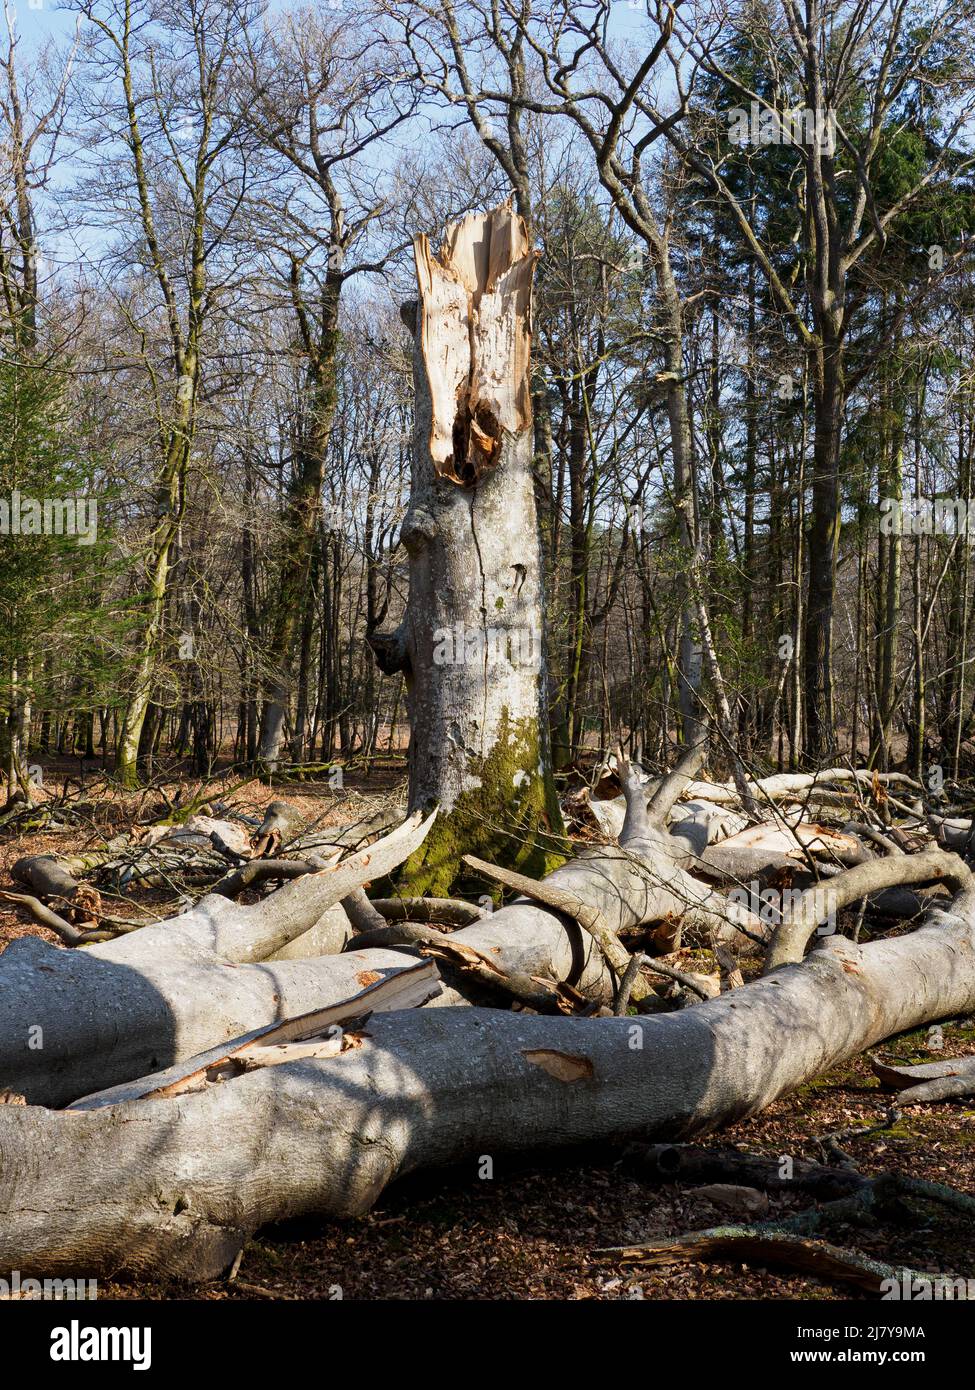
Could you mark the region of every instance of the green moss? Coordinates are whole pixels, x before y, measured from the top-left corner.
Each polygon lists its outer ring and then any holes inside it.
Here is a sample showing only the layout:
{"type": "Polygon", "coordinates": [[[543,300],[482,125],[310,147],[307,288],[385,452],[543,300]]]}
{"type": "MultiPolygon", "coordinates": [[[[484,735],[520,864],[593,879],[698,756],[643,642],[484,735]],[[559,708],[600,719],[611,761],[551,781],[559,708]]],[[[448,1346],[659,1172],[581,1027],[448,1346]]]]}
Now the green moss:
{"type": "Polygon", "coordinates": [[[895,1036],[883,1043],[883,1052],[886,1059],[899,1064],[909,1064],[936,1061],[941,1057],[941,1050],[931,1045],[931,1032],[934,1027],[940,1027],[946,1043],[955,1044],[975,1042],[975,1030],[968,1019],[963,1025],[956,1025],[951,1023],[929,1024],[915,1030],[895,1036]]]}
{"type": "MultiPolygon", "coordinates": [[[[496,741],[488,756],[474,763],[471,769],[481,784],[461,795],[448,814],[439,816],[421,848],[404,864],[399,880],[402,889],[411,895],[447,896],[465,873],[461,860],[466,853],[540,879],[564,862],[569,850],[553,779],[539,774],[538,722],[533,717],[512,721],[505,709],[496,741]]],[[[497,885],[484,886],[478,881],[477,892],[490,891],[495,900],[501,895],[497,885]]]]}

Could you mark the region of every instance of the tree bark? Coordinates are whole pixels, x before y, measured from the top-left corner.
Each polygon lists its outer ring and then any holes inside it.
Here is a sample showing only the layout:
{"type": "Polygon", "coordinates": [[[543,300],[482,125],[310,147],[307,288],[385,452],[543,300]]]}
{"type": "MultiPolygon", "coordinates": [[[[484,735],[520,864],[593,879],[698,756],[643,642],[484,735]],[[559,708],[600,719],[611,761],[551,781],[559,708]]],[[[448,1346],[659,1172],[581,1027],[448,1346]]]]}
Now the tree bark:
{"type": "MultiPolygon", "coordinates": [[[[64,952],[30,937],[13,942],[0,957],[0,1083],[34,1103],[61,1104],[84,1093],[163,1067],[278,1017],[343,999],[365,984],[403,966],[402,950],[370,949],[316,959],[293,959],[288,945],[315,928],[325,913],[366,881],[389,873],[419,848],[432,823],[414,814],[402,827],[338,865],[300,877],[252,907],[238,907],[216,893],[206,897],[189,913],[84,951],[64,952]]],[[[563,982],[599,1005],[615,998],[619,980],[602,952],[578,927],[584,913],[609,933],[666,919],[711,941],[738,942],[766,935],[758,916],[685,873],[686,845],[662,828],[684,779],[667,778],[647,812],[639,779],[627,763],[619,765],[628,809],[618,845],[586,850],[537,885],[542,902],[522,899],[452,934],[438,950],[476,984],[517,985],[516,993],[549,996],[563,982]]],[[[444,991],[440,1002],[463,1002],[464,992],[444,991]]],[[[335,943],[334,926],[328,924],[322,945],[335,943]]]]}
{"type": "Polygon", "coordinates": [[[416,414],[411,501],[401,534],[410,562],[410,591],[405,617],[395,633],[376,633],[369,639],[382,670],[405,672],[411,720],[409,805],[413,810],[439,805],[442,814],[420,853],[405,866],[409,892],[447,896],[465,851],[543,874],[558,847],[563,825],[551,771],[542,644],[542,593],[534,485],[529,355],[531,288],[535,260],[522,218],[506,206],[447,227],[442,252],[434,256],[424,235],[415,244],[420,303],[408,313],[414,319],[416,414]]]}
{"type": "Polygon", "coordinates": [[[188,913],[84,950],[64,951],[30,936],[13,941],[0,958],[0,1087],[26,1096],[31,1103],[59,1105],[88,1092],[171,1064],[224,1040],[279,1019],[344,997],[404,965],[402,953],[382,951],[267,964],[268,958],[314,927],[328,910],[372,877],[389,873],[422,843],[432,821],[413,816],[394,832],[336,865],[299,878],[253,906],[241,907],[216,893],[205,897],[188,913]]]}
{"type": "Polygon", "coordinates": [[[861,947],[832,937],[806,961],[695,1007],[661,1018],[573,1019],[462,1009],[402,1011],[372,1018],[359,1045],[337,1055],[256,1070],[179,1099],[142,1100],[63,1115],[36,1106],[0,1105],[0,1264],[33,1275],[146,1275],[204,1279],[224,1273],[252,1233],[268,1221],[304,1215],[351,1217],[368,1210],[393,1178],[420,1168],[494,1155],[634,1137],[676,1138],[704,1133],[756,1113],[788,1091],[892,1034],[975,1009],[975,893],[966,892],[912,935],[861,947]],[[83,1172],[84,1183],[65,1183],[65,1172],[83,1172]]]}

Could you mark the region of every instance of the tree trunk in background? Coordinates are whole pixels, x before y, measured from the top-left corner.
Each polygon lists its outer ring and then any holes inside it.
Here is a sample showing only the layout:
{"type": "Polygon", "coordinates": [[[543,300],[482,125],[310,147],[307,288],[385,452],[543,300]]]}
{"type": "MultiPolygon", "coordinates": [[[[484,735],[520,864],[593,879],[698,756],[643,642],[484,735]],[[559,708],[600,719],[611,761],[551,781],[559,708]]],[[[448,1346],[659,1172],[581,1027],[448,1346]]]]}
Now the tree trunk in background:
{"type": "MultiPolygon", "coordinates": [[[[660,306],[661,332],[665,346],[665,370],[662,374],[672,451],[675,502],[681,547],[689,564],[693,556],[699,560],[699,543],[693,505],[693,452],[684,376],[682,304],[670,264],[669,248],[662,238],[654,266],[660,306]]],[[[681,627],[678,664],[678,694],[683,741],[691,747],[700,741],[705,726],[701,716],[700,697],[704,658],[694,599],[684,570],[677,580],[682,596],[681,627]]]]}
{"type": "Polygon", "coordinates": [[[409,806],[412,810],[439,804],[442,816],[403,872],[413,893],[446,894],[459,871],[461,854],[473,853],[543,874],[563,828],[551,768],[546,711],[539,541],[535,505],[529,359],[531,287],[535,260],[523,219],[508,206],[448,226],[440,255],[434,256],[424,235],[414,242],[420,297],[414,313],[416,414],[411,501],[401,532],[409,556],[410,590],[406,613],[398,630],[370,638],[381,670],[406,674],[411,726],[409,806]]]}
{"type": "Polygon", "coordinates": [[[157,513],[160,519],[151,541],[146,566],[143,620],[130,695],[124,714],[117,747],[116,772],[122,785],[131,788],[138,784],[140,773],[140,748],[144,747],[143,728],[152,701],[153,683],[163,632],[172,555],[185,501],[184,487],[195,423],[195,398],[198,376],[196,357],[185,364],[179,381],[189,384],[177,390],[176,419],[171,432],[166,457],[157,488],[157,513]]]}
{"type": "MultiPolygon", "coordinates": [[[[870,763],[886,771],[891,761],[890,748],[897,700],[896,671],[899,641],[899,618],[902,548],[902,536],[896,528],[890,535],[880,534],[878,541],[877,610],[875,657],[876,687],[874,717],[874,734],[870,763]]],[[[895,410],[892,387],[883,412],[884,434],[878,483],[878,504],[885,498],[901,499],[903,484],[903,460],[904,420],[895,410]]]]}
{"type": "MultiPolygon", "coordinates": [[[[942,741],[951,751],[951,776],[958,779],[961,746],[965,731],[966,659],[967,655],[970,602],[971,544],[970,538],[959,547],[961,552],[950,574],[950,603],[948,619],[947,648],[949,664],[945,677],[944,710],[942,741]]],[[[975,433],[971,411],[963,406],[959,416],[956,452],[959,497],[972,505],[972,467],[975,433]]]]}
{"type": "Polygon", "coordinates": [[[837,342],[824,344],[815,389],[814,472],[812,482],[812,514],[809,540],[807,598],[804,639],[804,698],[807,726],[807,753],[814,762],[829,757],[836,742],[832,670],[832,642],[837,560],[840,530],[839,477],[840,429],[843,401],[841,345],[837,342]]]}
{"type": "MultiPolygon", "coordinates": [[[[925,548],[923,535],[918,533],[913,536],[912,561],[912,633],[913,667],[911,697],[911,711],[908,723],[908,768],[918,780],[923,780],[926,734],[926,684],[924,641],[924,614],[925,594],[923,552],[925,548]]],[[[920,506],[922,495],[922,447],[921,426],[924,391],[923,380],[917,384],[913,406],[913,426],[914,498],[916,506],[920,506]]]]}
{"type": "Polygon", "coordinates": [[[296,692],[296,705],[291,753],[292,761],[299,764],[304,761],[307,744],[309,709],[309,683],[312,658],[312,643],[314,634],[315,600],[318,584],[317,546],[313,548],[308,580],[304,593],[301,629],[299,644],[299,665],[296,692]]]}
{"type": "Polygon", "coordinates": [[[256,760],[258,731],[258,698],[259,684],[258,655],[261,645],[261,630],[257,590],[258,574],[255,539],[254,508],[257,484],[254,462],[249,452],[245,451],[243,462],[245,493],[246,517],[241,540],[241,582],[246,640],[243,650],[243,664],[241,684],[241,734],[237,758],[249,764],[256,760]]]}
{"type": "Polygon", "coordinates": [[[595,388],[600,367],[599,359],[587,372],[580,359],[577,363],[577,373],[565,389],[563,407],[568,423],[567,455],[569,491],[569,593],[568,632],[563,660],[564,692],[559,719],[553,733],[553,759],[556,767],[566,767],[579,753],[585,735],[585,715],[584,704],[590,660],[587,638],[589,627],[589,604],[593,502],[593,494],[596,478],[590,447],[587,397],[595,388]]]}
{"type": "Polygon", "coordinates": [[[340,267],[328,273],[322,298],[320,328],[314,341],[296,288],[294,298],[308,364],[309,418],[286,511],[284,548],[272,592],[272,612],[267,653],[268,674],[258,747],[258,762],[271,769],[276,765],[281,750],[292,687],[292,663],[319,525],[325,463],[336,407],[336,364],[339,342],[339,308],[342,280],[340,267]]]}

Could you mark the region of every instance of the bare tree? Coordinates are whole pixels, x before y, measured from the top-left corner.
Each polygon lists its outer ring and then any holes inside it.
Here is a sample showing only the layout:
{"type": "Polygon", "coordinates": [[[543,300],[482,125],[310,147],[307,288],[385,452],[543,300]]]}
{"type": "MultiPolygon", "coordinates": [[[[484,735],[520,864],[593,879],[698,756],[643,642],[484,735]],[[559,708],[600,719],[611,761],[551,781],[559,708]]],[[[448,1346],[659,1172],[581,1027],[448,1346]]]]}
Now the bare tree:
{"type": "MultiPolygon", "coordinates": [[[[122,257],[154,285],[167,344],[165,360],[149,355],[144,362],[155,420],[157,455],[154,480],[154,521],[145,551],[141,622],[128,702],[118,743],[117,772],[125,786],[137,781],[140,744],[152,696],[154,673],[160,650],[173,555],[183,515],[197,421],[206,325],[222,286],[209,273],[221,251],[238,204],[241,174],[233,159],[237,128],[222,99],[224,75],[239,21],[236,7],[221,0],[190,0],[189,6],[153,6],[134,0],[79,0],[77,8],[86,25],[87,119],[100,164],[105,140],[118,140],[126,161],[104,164],[89,186],[89,196],[116,225],[127,228],[122,257]]],[[[132,323],[135,339],[146,345],[144,324],[132,323]]]]}

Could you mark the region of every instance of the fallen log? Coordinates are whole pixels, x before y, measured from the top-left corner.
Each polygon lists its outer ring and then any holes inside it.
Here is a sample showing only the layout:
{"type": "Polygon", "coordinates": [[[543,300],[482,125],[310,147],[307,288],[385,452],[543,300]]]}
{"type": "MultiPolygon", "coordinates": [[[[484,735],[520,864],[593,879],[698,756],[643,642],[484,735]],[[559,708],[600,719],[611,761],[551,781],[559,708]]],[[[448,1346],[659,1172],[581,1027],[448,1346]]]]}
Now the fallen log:
{"type": "Polygon", "coordinates": [[[971,819],[951,818],[932,814],[927,817],[929,827],[939,843],[945,848],[953,850],[964,855],[971,851],[975,837],[975,825],[971,819]]]}
{"type": "MultiPolygon", "coordinates": [[[[896,786],[918,793],[923,791],[921,784],[906,774],[896,773],[877,773],[872,771],[839,767],[808,773],[782,773],[748,782],[749,790],[759,804],[766,800],[791,799],[804,792],[825,790],[840,785],[853,784],[853,787],[896,786]]],[[[682,792],[686,797],[702,797],[715,802],[740,802],[740,794],[735,782],[715,783],[700,781],[688,781],[682,792]]]]}
{"type": "Polygon", "coordinates": [[[975,1010],[975,891],[968,889],[909,936],[858,946],[840,936],[827,939],[808,958],[718,998],[674,1014],[636,1019],[535,1017],[493,1010],[430,1008],[374,1016],[360,1045],[336,1055],[252,1071],[196,1094],[62,1114],[33,1105],[0,1106],[0,1264],[38,1275],[83,1271],[89,1276],[144,1274],[200,1279],[218,1276],[232,1264],[247,1237],[266,1222],[306,1214],[346,1217],[365,1212],[394,1177],[417,1169],[498,1154],[641,1136],[675,1139],[707,1132],[760,1111],[780,1096],[892,1034],[975,1010]],[[67,1172],[84,1173],[84,1182],[64,1182],[67,1172]]]}
{"type": "Polygon", "coordinates": [[[486,909],[459,899],[414,898],[371,899],[371,907],[389,922],[400,922],[425,923],[455,927],[463,927],[483,919],[489,914],[486,909]]]}
{"type": "Polygon", "coordinates": [[[338,864],[301,877],[255,905],[241,907],[218,895],[209,895],[182,916],[148,926],[108,943],[65,952],[33,937],[16,940],[0,955],[0,1088],[9,1088],[36,1103],[62,1104],[80,1095],[165,1066],[281,1017],[337,1000],[403,966],[402,956],[392,951],[334,957],[266,963],[270,956],[317,925],[325,912],[375,875],[389,874],[420,845],[433,819],[413,816],[394,832],[338,864]]]}
{"type": "MultiPolygon", "coordinates": [[[[328,869],[301,876],[258,903],[244,908],[212,893],[185,915],[143,928],[127,938],[69,954],[30,938],[14,942],[0,957],[0,1082],[36,1103],[61,1104],[87,1092],[166,1066],[280,1016],[282,1006],[295,1013],[345,997],[366,979],[403,967],[401,950],[373,949],[258,966],[314,927],[324,912],[371,878],[386,875],[421,844],[429,825],[413,818],[374,845],[328,869]],[[39,1026],[43,1047],[30,1046],[39,1026]]],[[[711,937],[737,940],[742,931],[763,942],[766,930],[754,914],[692,878],[676,862],[681,849],[648,815],[636,776],[627,781],[630,808],[619,846],[587,850],[543,880],[547,891],[563,893],[601,915],[609,932],[668,918],[711,937]]],[[[578,929],[562,913],[541,904],[517,902],[452,934],[450,950],[477,959],[480,983],[517,984],[517,996],[532,1006],[553,1006],[560,984],[574,988],[598,1005],[610,1003],[619,984],[600,950],[579,941],[578,929]]],[[[462,996],[447,989],[439,1002],[459,1002],[462,996]]]]}
{"type": "Polygon", "coordinates": [[[84,1110],[145,1098],[170,1098],[200,1090],[254,1068],[253,1062],[278,1065],[288,1060],[300,1060],[309,1055],[337,1055],[341,1046],[330,1052],[302,1053],[301,1058],[280,1056],[270,1063],[264,1053],[270,1047],[282,1048],[315,1040],[339,1041],[347,1025],[364,1023],[372,1013],[418,1007],[436,997],[440,991],[438,972],[433,962],[418,962],[379,982],[367,986],[349,999],[265,1026],[160,1073],[104,1090],[73,1102],[69,1109],[84,1110]]]}
{"type": "Polygon", "coordinates": [[[247,890],[257,888],[268,882],[276,880],[289,881],[315,871],[316,866],[307,860],[301,859],[290,860],[257,858],[237,867],[213,885],[210,892],[234,900],[247,890]]]}
{"type": "Polygon", "coordinates": [[[275,854],[280,847],[298,835],[303,823],[303,819],[297,810],[284,801],[277,800],[270,803],[267,808],[261,824],[255,832],[252,841],[253,858],[257,859],[275,854]]]}
{"type": "Polygon", "coordinates": [[[443,929],[423,923],[403,921],[360,933],[350,939],[348,943],[349,949],[355,951],[377,947],[438,944],[445,938],[443,929]]]}
{"type": "Polygon", "coordinates": [[[743,1152],[735,1148],[669,1144],[643,1145],[630,1145],[624,1155],[627,1166],[644,1179],[664,1183],[682,1183],[691,1184],[735,1182],[772,1194],[801,1192],[815,1199],[828,1201],[849,1195],[869,1185],[872,1180],[852,1169],[825,1165],[799,1159],[793,1160],[784,1177],[781,1159],[743,1152]]]}
{"type": "Polygon", "coordinates": [[[917,1277],[915,1271],[902,1269],[806,1236],[779,1229],[728,1225],[656,1240],[638,1246],[603,1249],[595,1253],[627,1265],[666,1267],[674,1264],[731,1262],[788,1269],[811,1275],[827,1283],[849,1285],[876,1296],[886,1289],[900,1284],[902,1276],[917,1277]]]}
{"type": "Polygon", "coordinates": [[[898,1091],[897,1102],[899,1106],[965,1097],[975,1094],[975,1055],[909,1067],[894,1067],[871,1058],[871,1066],[883,1085],[898,1091]]]}
{"type": "MultiPolygon", "coordinates": [[[[47,854],[29,856],[16,861],[10,871],[12,878],[30,888],[35,896],[47,906],[62,909],[56,915],[69,927],[79,922],[96,920],[101,912],[100,894],[91,886],[75,877],[87,867],[100,863],[108,856],[104,853],[95,853],[88,856],[61,857],[47,854]],[[63,914],[66,909],[74,919],[74,924],[64,921],[63,914]]],[[[64,932],[58,931],[64,940],[68,939],[64,932]]],[[[47,922],[53,929],[58,930],[52,922],[47,922]]]]}
{"type": "Polygon", "coordinates": [[[309,930],[294,938],[267,957],[268,961],[314,959],[318,957],[338,954],[349,947],[354,929],[341,903],[327,909],[309,930]]]}

